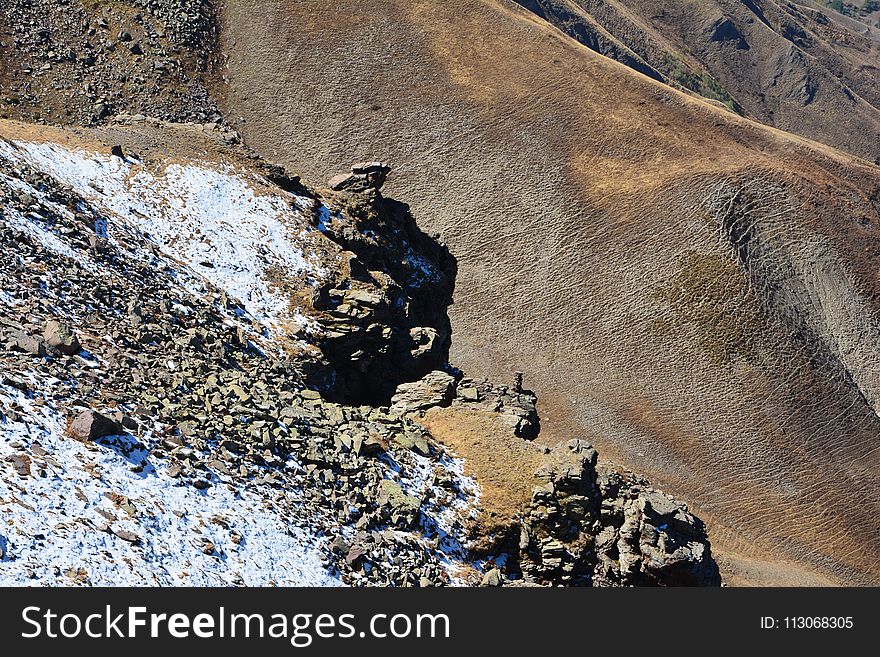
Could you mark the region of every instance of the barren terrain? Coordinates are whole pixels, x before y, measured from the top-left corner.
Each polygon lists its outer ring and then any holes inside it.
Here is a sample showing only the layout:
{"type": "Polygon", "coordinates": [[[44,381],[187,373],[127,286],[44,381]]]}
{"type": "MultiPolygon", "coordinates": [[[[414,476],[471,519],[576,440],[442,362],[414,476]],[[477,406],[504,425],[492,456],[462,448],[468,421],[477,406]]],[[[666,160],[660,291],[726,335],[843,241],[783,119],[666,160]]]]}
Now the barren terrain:
{"type": "MultiPolygon", "coordinates": [[[[259,151],[318,182],[362,159],[385,158],[395,163],[388,194],[407,199],[424,230],[438,233],[458,259],[451,359],[472,374],[506,379],[517,369],[540,395],[544,436],[583,436],[616,461],[649,476],[701,513],[729,579],[738,583],[879,583],[877,556],[880,374],[878,335],[880,169],[834,149],[751,122],[600,56],[512,2],[500,0],[432,1],[227,0],[220,37],[228,83],[214,89],[228,118],[259,151]]],[[[840,133],[876,140],[876,129],[855,122],[840,133]]]]}

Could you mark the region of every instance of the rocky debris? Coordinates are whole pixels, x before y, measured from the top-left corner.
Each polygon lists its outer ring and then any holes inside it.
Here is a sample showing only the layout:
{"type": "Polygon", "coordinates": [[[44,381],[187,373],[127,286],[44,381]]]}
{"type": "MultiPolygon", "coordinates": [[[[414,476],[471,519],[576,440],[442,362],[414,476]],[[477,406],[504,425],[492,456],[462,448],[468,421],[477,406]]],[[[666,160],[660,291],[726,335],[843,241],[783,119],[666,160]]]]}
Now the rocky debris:
{"type": "Polygon", "coordinates": [[[352,165],[350,173],[343,173],[335,175],[328,181],[327,186],[334,191],[342,191],[356,193],[361,193],[370,190],[380,190],[392,169],[389,164],[377,161],[359,163],[352,165]]]}
{"type": "Polygon", "coordinates": [[[595,584],[606,586],[718,586],[720,582],[719,569],[712,556],[704,525],[700,520],[688,512],[687,507],[668,496],[651,488],[642,480],[612,472],[599,477],[599,486],[602,493],[602,521],[601,544],[597,546],[598,561],[595,572],[595,584]]]}
{"type": "Polygon", "coordinates": [[[81,345],[76,335],[69,326],[56,320],[52,320],[47,322],[43,332],[43,339],[49,348],[66,355],[73,355],[81,351],[81,345]]]}
{"type": "Polygon", "coordinates": [[[442,371],[434,371],[415,382],[402,384],[398,386],[391,401],[391,411],[402,415],[428,409],[432,407],[443,407],[451,405],[457,380],[451,375],[442,371]]]}
{"type": "Polygon", "coordinates": [[[0,13],[0,118],[15,118],[31,122],[90,125],[104,122],[117,112],[128,111],[181,121],[214,122],[221,117],[201,78],[214,65],[216,25],[213,3],[207,0],[134,0],[130,3],[88,3],[65,0],[3,0],[0,13]]]}
{"type": "Polygon", "coordinates": [[[179,44],[207,54],[217,37],[217,3],[213,0],[133,0],[133,4],[140,6],[160,21],[169,34],[172,41],[179,44]]]}
{"type": "Polygon", "coordinates": [[[503,422],[515,436],[529,440],[534,439],[540,432],[540,422],[536,406],[538,397],[531,391],[522,388],[522,375],[518,373],[512,386],[501,386],[495,385],[485,378],[478,379],[462,378],[457,385],[453,405],[492,412],[500,415],[503,422]]]}
{"type": "Polygon", "coordinates": [[[94,411],[88,410],[80,413],[72,420],[68,429],[71,436],[77,439],[85,441],[87,440],[91,441],[110,436],[124,433],[125,429],[122,425],[101,414],[94,411]]]}
{"type": "Polygon", "coordinates": [[[416,522],[421,505],[420,500],[410,495],[406,494],[398,483],[388,479],[384,479],[380,483],[377,501],[392,525],[407,528],[412,526],[416,522]]]}

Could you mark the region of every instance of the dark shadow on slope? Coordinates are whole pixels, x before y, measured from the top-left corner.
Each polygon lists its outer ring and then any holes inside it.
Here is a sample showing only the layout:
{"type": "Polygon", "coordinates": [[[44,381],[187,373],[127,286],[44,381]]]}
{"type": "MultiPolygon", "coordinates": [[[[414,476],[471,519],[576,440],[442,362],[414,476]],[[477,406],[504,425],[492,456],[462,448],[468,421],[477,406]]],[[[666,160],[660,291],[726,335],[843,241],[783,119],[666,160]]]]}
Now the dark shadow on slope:
{"type": "Polygon", "coordinates": [[[111,450],[132,465],[142,468],[140,472],[143,476],[154,475],[156,471],[153,465],[148,461],[150,453],[146,446],[130,434],[122,434],[105,437],[95,440],[94,443],[111,450]]]}

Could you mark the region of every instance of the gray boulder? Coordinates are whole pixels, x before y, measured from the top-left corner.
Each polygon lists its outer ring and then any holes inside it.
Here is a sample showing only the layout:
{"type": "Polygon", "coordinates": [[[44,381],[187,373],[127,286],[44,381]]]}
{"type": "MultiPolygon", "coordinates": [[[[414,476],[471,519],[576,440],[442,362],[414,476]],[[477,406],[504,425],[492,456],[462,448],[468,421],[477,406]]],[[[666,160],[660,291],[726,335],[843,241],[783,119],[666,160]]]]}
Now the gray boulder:
{"type": "Polygon", "coordinates": [[[56,320],[49,320],[46,325],[43,334],[43,338],[46,344],[49,347],[65,355],[73,355],[81,351],[81,345],[76,335],[69,326],[56,320]]]}
{"type": "Polygon", "coordinates": [[[450,405],[454,396],[456,378],[442,371],[436,370],[429,373],[418,381],[399,385],[392,399],[391,412],[402,415],[435,407],[444,407],[450,405]]]}
{"type": "Polygon", "coordinates": [[[421,504],[418,499],[405,493],[399,484],[389,479],[384,479],[380,482],[377,503],[382,507],[388,520],[394,525],[405,528],[413,526],[418,518],[421,504]]]}
{"type": "Polygon", "coordinates": [[[96,440],[107,436],[125,434],[125,430],[122,425],[107,417],[95,411],[89,410],[81,413],[74,418],[69,427],[69,432],[72,437],[82,441],[91,440],[96,440]]]}

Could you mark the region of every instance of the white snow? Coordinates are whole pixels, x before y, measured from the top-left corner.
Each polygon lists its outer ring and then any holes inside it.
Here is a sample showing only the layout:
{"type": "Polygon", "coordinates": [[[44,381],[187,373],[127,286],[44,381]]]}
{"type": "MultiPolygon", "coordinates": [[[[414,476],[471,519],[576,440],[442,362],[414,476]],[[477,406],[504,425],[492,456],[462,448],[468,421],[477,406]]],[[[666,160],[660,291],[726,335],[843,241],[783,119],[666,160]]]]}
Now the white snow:
{"type": "Polygon", "coordinates": [[[412,463],[398,470],[399,483],[404,492],[421,500],[429,498],[423,507],[426,512],[423,521],[424,529],[431,534],[439,535],[439,550],[442,555],[443,563],[454,585],[463,585],[462,573],[466,562],[468,540],[464,524],[466,520],[476,517],[481,493],[479,485],[473,478],[464,473],[464,459],[448,454],[442,455],[438,464],[451,475],[460,493],[452,499],[447,499],[441,492],[438,499],[433,479],[438,462],[411,452],[412,463]]]}
{"type": "MultiPolygon", "coordinates": [[[[29,235],[37,240],[46,248],[68,258],[72,259],[85,268],[94,269],[93,264],[73,249],[43,225],[39,214],[33,210],[29,210],[25,215],[11,206],[5,206],[3,210],[3,217],[9,225],[29,235]]],[[[9,189],[30,194],[42,202],[53,211],[62,214],[70,215],[69,210],[50,201],[40,192],[29,184],[0,172],[0,185],[9,189]]],[[[3,149],[8,147],[0,140],[0,155],[3,155],[3,149]]]]}
{"type": "Polygon", "coordinates": [[[4,212],[4,217],[8,225],[29,235],[35,239],[47,249],[75,261],[85,268],[90,269],[94,268],[93,264],[68,245],[56,235],[44,227],[36,216],[31,213],[25,215],[8,206],[4,212]]]}
{"type": "MultiPolygon", "coordinates": [[[[156,440],[148,429],[138,441],[127,435],[85,445],[64,436],[65,414],[57,407],[69,401],[69,394],[48,394],[62,382],[35,372],[17,373],[32,390],[43,391],[46,399],[0,384],[0,585],[69,584],[78,576],[95,585],[340,585],[322,566],[322,540],[301,504],[296,462],[277,472],[280,484],[235,480],[215,472],[214,485],[203,492],[170,476],[167,462],[149,455],[156,440]],[[6,457],[30,458],[31,476],[20,477],[6,457]],[[203,549],[206,539],[216,547],[209,555],[203,549]],[[139,539],[138,545],[124,539],[127,532],[139,539]],[[120,507],[109,496],[130,501],[120,507]],[[21,419],[9,419],[13,408],[21,419]]],[[[70,187],[104,217],[98,219],[98,232],[125,250],[132,233],[145,234],[158,248],[159,258],[143,248],[137,255],[172,273],[179,284],[194,294],[207,294],[206,282],[242,302],[246,312],[266,326],[271,337],[297,324],[304,333],[317,332],[317,323],[290,304],[287,292],[271,281],[310,283],[326,275],[310,252],[312,243],[335,217],[326,206],[318,207],[319,231],[311,228],[306,214],[313,212],[314,200],[270,188],[262,179],[229,168],[198,163],[150,164],[47,143],[0,141],[0,157],[19,166],[26,163],[70,187]]],[[[389,457],[390,474],[407,492],[424,501],[424,547],[437,552],[455,583],[464,583],[459,573],[467,564],[463,520],[475,514],[480,493],[477,483],[464,474],[462,461],[448,454],[437,461],[409,453],[402,468],[389,457]],[[462,494],[452,498],[432,485],[437,466],[451,472],[462,494]],[[439,534],[439,547],[427,539],[439,534]]],[[[47,194],[21,180],[0,173],[0,185],[33,195],[36,203],[26,211],[5,208],[3,221],[37,239],[42,245],[92,270],[101,265],[86,252],[71,248],[40,215],[48,210],[71,217],[70,209],[52,202],[47,194]]],[[[192,312],[183,296],[172,308],[181,317],[192,312]]],[[[0,306],[20,303],[10,292],[0,289],[0,306]]],[[[426,279],[436,274],[427,264],[413,261],[426,279]]],[[[83,351],[80,366],[87,368],[95,357],[83,351]]]]}
{"type": "MultiPolygon", "coordinates": [[[[314,231],[304,214],[315,201],[279,190],[257,192],[264,180],[241,173],[228,166],[213,167],[199,163],[154,165],[49,143],[15,142],[14,147],[0,140],[0,155],[13,162],[25,162],[67,185],[108,216],[108,224],[99,226],[112,241],[117,227],[138,228],[161,248],[162,252],[187,266],[213,285],[239,300],[250,315],[277,331],[285,322],[297,324],[301,317],[291,305],[289,296],[276,284],[298,278],[312,281],[326,274],[308,251],[309,233],[314,231]]],[[[49,248],[59,248],[50,235],[40,235],[49,248]]],[[[17,228],[37,230],[13,215],[17,228]]]]}
{"type": "Polygon", "coordinates": [[[9,306],[17,306],[20,302],[11,294],[8,291],[0,289],[0,303],[9,306]]]}
{"type": "Polygon", "coordinates": [[[0,563],[0,585],[69,584],[80,567],[93,585],[177,585],[210,586],[237,584],[252,585],[329,586],[341,584],[323,568],[316,538],[293,523],[289,511],[296,508],[296,491],[275,489],[265,484],[232,488],[219,484],[202,491],[168,477],[164,463],[151,458],[145,449],[136,449],[128,456],[123,448],[132,436],[106,440],[100,445],[85,445],[64,436],[62,415],[48,404],[41,406],[16,389],[0,385],[0,411],[16,406],[23,410],[21,422],[0,418],[0,550],[6,554],[0,563]],[[4,460],[8,455],[28,453],[33,476],[21,478],[4,460]],[[130,500],[131,514],[106,497],[114,493],[130,500]],[[128,531],[141,539],[136,546],[113,533],[128,531]],[[210,540],[216,548],[211,556],[203,552],[204,539],[210,540]],[[49,454],[41,458],[32,451],[36,444],[49,454]],[[141,473],[132,469],[144,459],[146,464],[141,473]],[[99,513],[99,509],[116,517],[112,522],[99,513]]]}

